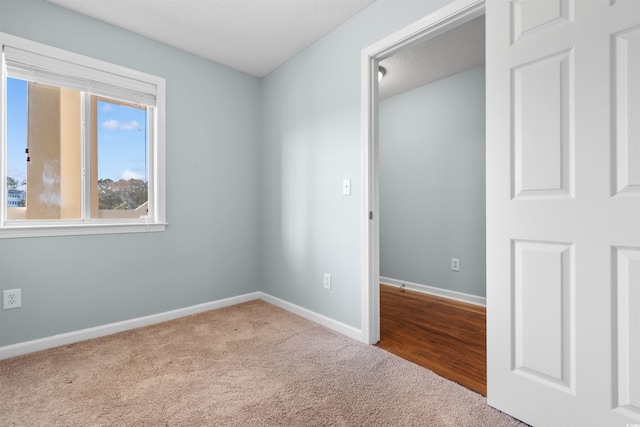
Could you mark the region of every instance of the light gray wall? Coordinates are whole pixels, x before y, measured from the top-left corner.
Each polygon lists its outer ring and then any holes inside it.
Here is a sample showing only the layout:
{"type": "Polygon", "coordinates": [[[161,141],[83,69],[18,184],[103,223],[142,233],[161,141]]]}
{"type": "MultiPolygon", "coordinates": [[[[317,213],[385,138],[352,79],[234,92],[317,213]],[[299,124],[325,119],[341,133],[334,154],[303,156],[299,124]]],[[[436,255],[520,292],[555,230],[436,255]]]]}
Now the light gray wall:
{"type": "Polygon", "coordinates": [[[486,296],[485,223],[485,69],[481,66],[381,101],[379,110],[380,152],[379,174],[380,190],[380,264],[381,276],[481,296],[486,296]],[[451,257],[460,259],[461,272],[451,272],[451,257]]]}
{"type": "Polygon", "coordinates": [[[277,69],[263,79],[264,136],[262,154],[262,285],[265,292],[352,326],[360,328],[361,318],[360,245],[361,209],[360,202],[361,178],[360,149],[361,144],[360,83],[360,57],[363,49],[445,5],[450,1],[395,1],[378,1],[277,69]],[[342,179],[352,179],[352,197],[341,196],[342,179]],[[332,273],[333,287],[330,291],[323,289],[323,272],[332,273]]]}
{"type": "Polygon", "coordinates": [[[167,213],[169,227],[165,233],[48,238],[0,239],[0,289],[22,288],[22,309],[0,311],[0,346],[161,312],[238,295],[258,290],[258,224],[256,216],[259,211],[259,149],[261,118],[261,95],[260,80],[39,0],[20,1],[0,0],[0,31],[164,77],[167,81],[167,213]]]}
{"type": "Polygon", "coordinates": [[[167,78],[168,105],[167,116],[168,231],[155,234],[0,240],[0,289],[23,288],[23,309],[0,311],[0,346],[141,316],[259,290],[355,327],[360,327],[360,143],[360,51],[447,4],[451,0],[380,0],[260,80],[68,11],[40,0],[20,1],[0,0],[0,30],[167,78]],[[333,289],[326,292],[321,284],[324,271],[333,274],[333,289]],[[343,178],[352,178],[352,197],[341,196],[343,178]]]}

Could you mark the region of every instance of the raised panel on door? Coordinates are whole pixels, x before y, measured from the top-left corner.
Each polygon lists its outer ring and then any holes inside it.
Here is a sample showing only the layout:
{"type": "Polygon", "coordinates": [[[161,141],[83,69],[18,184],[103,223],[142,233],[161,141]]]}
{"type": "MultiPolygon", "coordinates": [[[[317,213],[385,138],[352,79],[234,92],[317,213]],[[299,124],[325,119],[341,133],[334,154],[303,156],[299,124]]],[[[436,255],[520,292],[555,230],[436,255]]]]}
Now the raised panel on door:
{"type": "Polygon", "coordinates": [[[615,316],[617,351],[617,365],[615,375],[617,386],[615,407],[622,412],[632,414],[636,416],[640,415],[640,248],[614,248],[615,288],[616,296],[614,312],[615,316]]]}
{"type": "Polygon", "coordinates": [[[572,134],[571,123],[572,106],[571,91],[572,77],[571,66],[572,51],[564,51],[515,67],[512,72],[513,90],[512,112],[513,122],[513,197],[540,196],[572,196],[571,179],[572,134]]]}
{"type": "Polygon", "coordinates": [[[615,34],[612,38],[614,60],[613,58],[613,71],[615,129],[615,165],[613,178],[614,186],[613,194],[640,196],[640,26],[615,34]]]}
{"type": "Polygon", "coordinates": [[[550,0],[546,1],[534,0],[516,0],[512,2],[512,38],[513,42],[517,41],[521,38],[529,36],[553,27],[564,24],[572,19],[572,13],[573,0],[550,0]]]}
{"type": "Polygon", "coordinates": [[[571,244],[551,242],[513,241],[513,262],[514,308],[513,312],[514,336],[512,355],[514,355],[513,370],[532,379],[572,393],[572,321],[571,308],[573,304],[573,279],[572,274],[573,252],[571,244]]]}

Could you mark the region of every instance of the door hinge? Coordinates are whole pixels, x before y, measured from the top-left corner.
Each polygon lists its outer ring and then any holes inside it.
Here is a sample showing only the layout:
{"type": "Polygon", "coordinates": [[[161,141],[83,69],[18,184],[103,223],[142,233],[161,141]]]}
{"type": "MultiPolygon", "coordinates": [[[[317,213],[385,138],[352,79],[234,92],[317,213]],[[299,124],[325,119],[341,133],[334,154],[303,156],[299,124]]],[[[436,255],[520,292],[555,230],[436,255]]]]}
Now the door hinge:
{"type": "Polygon", "coordinates": [[[371,210],[369,213],[369,219],[372,220],[373,218],[373,213],[371,210]]]}

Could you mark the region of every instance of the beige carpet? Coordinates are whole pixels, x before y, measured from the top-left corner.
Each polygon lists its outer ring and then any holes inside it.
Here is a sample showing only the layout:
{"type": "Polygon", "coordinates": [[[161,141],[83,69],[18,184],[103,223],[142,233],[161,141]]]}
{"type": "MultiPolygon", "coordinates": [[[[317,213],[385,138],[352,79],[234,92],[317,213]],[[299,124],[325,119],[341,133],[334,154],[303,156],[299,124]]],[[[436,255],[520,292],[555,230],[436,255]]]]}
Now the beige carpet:
{"type": "Polygon", "coordinates": [[[164,323],[11,359],[0,361],[0,425],[5,426],[139,426],[486,426],[515,426],[521,424],[512,418],[487,406],[485,398],[376,347],[362,344],[262,301],[253,301],[164,323]]]}

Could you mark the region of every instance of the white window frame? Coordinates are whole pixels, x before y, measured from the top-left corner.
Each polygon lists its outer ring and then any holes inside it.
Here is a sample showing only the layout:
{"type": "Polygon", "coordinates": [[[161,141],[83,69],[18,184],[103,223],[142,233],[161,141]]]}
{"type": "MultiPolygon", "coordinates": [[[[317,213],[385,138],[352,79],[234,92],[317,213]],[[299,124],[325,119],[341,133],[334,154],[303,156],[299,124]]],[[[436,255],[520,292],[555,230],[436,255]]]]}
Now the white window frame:
{"type": "Polygon", "coordinates": [[[0,157],[0,238],[109,234],[120,233],[158,232],[166,230],[166,162],[165,131],[166,112],[165,108],[166,90],[166,80],[160,77],[81,55],[0,32],[0,43],[2,55],[2,67],[0,89],[0,136],[1,140],[0,157]],[[117,85],[119,77],[136,80],[143,85],[154,85],[156,99],[155,106],[148,118],[150,128],[149,147],[149,160],[148,192],[149,214],[145,217],[139,219],[106,219],[84,218],[80,220],[7,220],[7,205],[8,195],[6,179],[7,173],[6,166],[7,144],[6,91],[7,69],[5,61],[5,46],[68,63],[69,67],[76,67],[92,75],[82,76],[109,84],[114,84],[109,80],[112,75],[117,85]]]}

